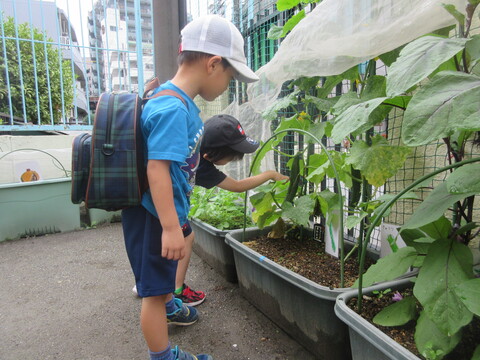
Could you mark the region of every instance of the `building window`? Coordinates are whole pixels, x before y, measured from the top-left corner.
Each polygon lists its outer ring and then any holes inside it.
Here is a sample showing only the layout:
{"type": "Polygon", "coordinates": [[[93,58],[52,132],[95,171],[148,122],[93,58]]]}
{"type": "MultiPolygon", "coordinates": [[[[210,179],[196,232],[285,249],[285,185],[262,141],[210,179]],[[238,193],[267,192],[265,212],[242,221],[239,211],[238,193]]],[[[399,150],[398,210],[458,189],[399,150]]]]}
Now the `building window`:
{"type": "Polygon", "coordinates": [[[116,32],[117,31],[117,27],[115,26],[110,26],[110,31],[112,31],[116,32]]]}

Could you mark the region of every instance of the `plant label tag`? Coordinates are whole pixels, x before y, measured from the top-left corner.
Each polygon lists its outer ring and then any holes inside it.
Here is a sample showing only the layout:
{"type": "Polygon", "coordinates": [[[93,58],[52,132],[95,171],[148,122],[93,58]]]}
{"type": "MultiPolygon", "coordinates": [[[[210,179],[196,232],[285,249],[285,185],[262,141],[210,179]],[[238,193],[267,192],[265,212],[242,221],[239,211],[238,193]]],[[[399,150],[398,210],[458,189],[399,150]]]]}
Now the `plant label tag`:
{"type": "Polygon", "coordinates": [[[318,241],[323,242],[323,228],[321,224],[317,223],[315,223],[313,227],[313,236],[314,240],[318,241]]]}

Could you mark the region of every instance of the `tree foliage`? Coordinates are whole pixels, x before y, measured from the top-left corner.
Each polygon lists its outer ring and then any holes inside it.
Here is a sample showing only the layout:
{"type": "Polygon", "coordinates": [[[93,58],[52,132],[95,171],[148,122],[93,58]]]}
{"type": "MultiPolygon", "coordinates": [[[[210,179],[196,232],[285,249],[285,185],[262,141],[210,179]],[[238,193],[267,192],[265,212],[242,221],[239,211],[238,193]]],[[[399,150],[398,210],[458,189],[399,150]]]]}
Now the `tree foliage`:
{"type": "Polygon", "coordinates": [[[51,123],[52,118],[54,123],[59,123],[62,116],[62,92],[63,94],[63,110],[67,113],[73,101],[74,79],[70,62],[62,58],[61,50],[52,44],[52,39],[47,37],[38,29],[32,28],[26,23],[16,25],[12,17],[8,17],[3,23],[4,31],[4,36],[0,37],[0,112],[10,114],[10,108],[9,91],[10,95],[13,116],[23,118],[25,109],[27,121],[34,124],[44,124],[51,123]]]}

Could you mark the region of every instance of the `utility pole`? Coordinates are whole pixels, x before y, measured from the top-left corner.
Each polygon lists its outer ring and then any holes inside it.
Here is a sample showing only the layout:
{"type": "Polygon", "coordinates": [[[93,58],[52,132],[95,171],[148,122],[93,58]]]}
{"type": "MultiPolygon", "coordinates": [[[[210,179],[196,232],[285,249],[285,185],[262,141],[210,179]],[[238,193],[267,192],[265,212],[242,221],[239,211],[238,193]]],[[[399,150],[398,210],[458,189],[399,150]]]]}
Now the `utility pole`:
{"type": "Polygon", "coordinates": [[[155,74],[162,83],[170,79],[175,75],[177,68],[177,62],[176,62],[178,51],[180,31],[186,24],[187,19],[186,12],[186,0],[153,0],[153,26],[154,30],[155,74]]]}

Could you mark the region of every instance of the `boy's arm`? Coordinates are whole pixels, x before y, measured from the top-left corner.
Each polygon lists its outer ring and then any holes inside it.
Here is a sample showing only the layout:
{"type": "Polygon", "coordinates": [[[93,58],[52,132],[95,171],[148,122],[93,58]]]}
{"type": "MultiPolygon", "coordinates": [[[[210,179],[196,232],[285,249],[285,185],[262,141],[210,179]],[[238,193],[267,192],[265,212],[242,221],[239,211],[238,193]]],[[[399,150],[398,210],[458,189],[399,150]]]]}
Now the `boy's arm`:
{"type": "Polygon", "coordinates": [[[152,198],[163,230],[162,235],[162,252],[161,256],[173,260],[178,260],[183,258],[185,254],[185,240],[179,222],[174,202],[173,190],[171,178],[169,169],[170,165],[170,161],[164,160],[149,160],[147,166],[147,175],[152,198]]]}
{"type": "Polygon", "coordinates": [[[269,180],[279,181],[284,180],[288,180],[288,177],[277,172],[272,170],[268,170],[258,175],[250,177],[240,180],[236,180],[228,176],[221,182],[217,186],[225,190],[236,192],[241,192],[252,189],[264,183],[269,180]]]}

